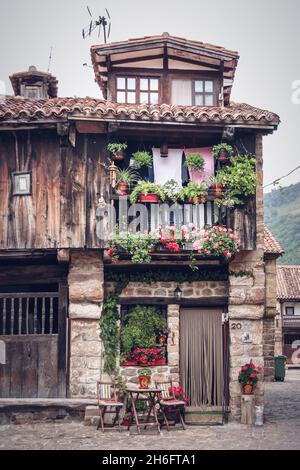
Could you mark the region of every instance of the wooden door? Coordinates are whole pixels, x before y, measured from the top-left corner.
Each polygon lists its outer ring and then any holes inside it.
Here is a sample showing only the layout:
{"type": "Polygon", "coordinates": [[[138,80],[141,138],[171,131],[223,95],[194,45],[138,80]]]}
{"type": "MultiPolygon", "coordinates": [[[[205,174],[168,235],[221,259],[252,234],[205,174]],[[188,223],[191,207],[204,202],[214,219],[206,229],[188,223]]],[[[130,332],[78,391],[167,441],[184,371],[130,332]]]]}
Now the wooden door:
{"type": "Polygon", "coordinates": [[[0,341],[4,342],[5,354],[5,363],[0,365],[0,398],[54,398],[66,396],[66,327],[67,305],[67,290],[65,285],[61,284],[58,292],[0,293],[0,341]]]}

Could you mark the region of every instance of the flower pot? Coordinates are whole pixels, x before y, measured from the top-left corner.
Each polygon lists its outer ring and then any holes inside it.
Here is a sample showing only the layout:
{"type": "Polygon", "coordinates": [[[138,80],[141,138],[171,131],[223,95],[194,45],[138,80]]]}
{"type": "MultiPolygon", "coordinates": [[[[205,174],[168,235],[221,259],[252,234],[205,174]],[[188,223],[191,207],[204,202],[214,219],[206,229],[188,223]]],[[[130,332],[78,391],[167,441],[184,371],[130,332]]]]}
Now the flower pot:
{"type": "Polygon", "coordinates": [[[123,362],[122,361],[121,366],[136,366],[137,364],[137,362],[135,361],[130,361],[128,360],[123,362]]]}
{"type": "Polygon", "coordinates": [[[144,376],[138,376],[139,381],[139,385],[141,389],[148,389],[151,380],[151,376],[146,376],[146,375],[144,376]]]}
{"type": "Polygon", "coordinates": [[[191,181],[195,182],[200,183],[204,182],[207,176],[206,172],[203,170],[197,170],[190,167],[189,168],[188,166],[189,170],[191,181]]]}
{"type": "Polygon", "coordinates": [[[159,358],[161,359],[158,359],[155,361],[155,365],[166,365],[166,359],[164,358],[159,358]]]}
{"type": "Polygon", "coordinates": [[[212,188],[213,192],[213,196],[216,198],[222,198],[222,194],[223,186],[221,185],[213,185],[212,188]]]}
{"type": "Polygon", "coordinates": [[[146,194],[140,194],[139,197],[139,202],[150,202],[155,203],[159,202],[159,196],[156,194],[150,194],[144,195],[146,194]]]}
{"type": "Polygon", "coordinates": [[[243,394],[248,395],[252,395],[254,392],[254,384],[248,383],[246,383],[246,384],[242,386],[243,390],[243,394]]]}
{"type": "Polygon", "coordinates": [[[206,202],[206,198],[204,197],[200,196],[198,197],[194,197],[188,198],[188,203],[193,204],[195,204],[195,199],[197,200],[196,204],[204,204],[206,202]]]}
{"type": "Polygon", "coordinates": [[[118,183],[118,191],[123,195],[128,195],[129,188],[129,184],[125,182],[122,182],[118,183]]]}
{"type": "Polygon", "coordinates": [[[120,161],[124,160],[125,156],[125,154],[123,150],[121,150],[117,152],[113,155],[113,160],[116,161],[120,161]]]}
{"type": "Polygon", "coordinates": [[[230,158],[229,154],[226,149],[221,149],[218,156],[218,161],[222,163],[225,163],[229,162],[230,158]]]}

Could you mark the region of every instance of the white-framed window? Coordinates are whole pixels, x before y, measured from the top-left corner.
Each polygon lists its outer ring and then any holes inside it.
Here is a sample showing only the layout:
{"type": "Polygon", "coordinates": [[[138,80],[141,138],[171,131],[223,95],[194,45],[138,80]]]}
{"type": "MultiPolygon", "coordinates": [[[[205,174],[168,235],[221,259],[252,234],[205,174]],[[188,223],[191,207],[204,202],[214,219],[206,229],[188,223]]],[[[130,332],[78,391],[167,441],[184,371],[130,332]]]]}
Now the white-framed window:
{"type": "Polygon", "coordinates": [[[190,106],[194,105],[201,106],[216,106],[216,93],[214,80],[210,79],[172,79],[172,104],[179,105],[183,105],[190,106]]]}
{"type": "Polygon", "coordinates": [[[118,103],[135,104],[159,104],[159,77],[133,77],[117,76],[116,81],[116,99],[118,103]]]}
{"type": "Polygon", "coordinates": [[[285,312],[286,316],[293,316],[295,315],[295,311],[294,306],[286,306],[285,308],[285,312]]]}

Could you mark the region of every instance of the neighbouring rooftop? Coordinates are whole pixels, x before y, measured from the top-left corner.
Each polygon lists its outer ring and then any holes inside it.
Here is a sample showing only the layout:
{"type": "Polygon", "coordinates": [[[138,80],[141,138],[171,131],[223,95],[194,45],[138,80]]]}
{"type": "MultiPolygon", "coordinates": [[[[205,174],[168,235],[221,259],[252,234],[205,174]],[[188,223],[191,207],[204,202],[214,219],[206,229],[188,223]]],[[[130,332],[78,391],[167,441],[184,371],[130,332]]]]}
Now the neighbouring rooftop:
{"type": "Polygon", "coordinates": [[[283,301],[300,301],[300,265],[289,265],[285,266],[277,266],[277,299],[283,301]]]}

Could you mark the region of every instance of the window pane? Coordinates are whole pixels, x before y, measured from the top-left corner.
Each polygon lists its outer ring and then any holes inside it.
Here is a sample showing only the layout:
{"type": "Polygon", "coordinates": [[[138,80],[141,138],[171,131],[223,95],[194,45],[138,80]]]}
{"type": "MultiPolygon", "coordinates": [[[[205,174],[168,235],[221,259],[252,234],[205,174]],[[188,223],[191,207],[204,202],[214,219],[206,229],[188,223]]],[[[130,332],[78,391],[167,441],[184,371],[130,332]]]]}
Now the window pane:
{"type": "Polygon", "coordinates": [[[208,92],[213,92],[213,81],[205,81],[205,91],[208,92]]]}
{"type": "Polygon", "coordinates": [[[136,93],[134,92],[128,92],[127,95],[127,102],[130,103],[136,103],[136,93]]]}
{"type": "Polygon", "coordinates": [[[127,86],[128,90],[135,90],[136,88],[136,79],[134,78],[128,78],[127,81],[127,86]]]}
{"type": "Polygon", "coordinates": [[[121,103],[125,103],[125,92],[117,92],[117,102],[121,103]]]}
{"type": "Polygon", "coordinates": [[[196,94],[195,97],[195,104],[201,106],[204,104],[203,101],[203,95],[201,94],[196,94]]]}
{"type": "Polygon", "coordinates": [[[150,90],[153,91],[158,91],[158,79],[150,79],[150,90]]]}
{"type": "Polygon", "coordinates": [[[203,92],[203,81],[196,80],[195,83],[195,92],[203,92]]]}
{"type": "Polygon", "coordinates": [[[141,78],[140,81],[140,89],[144,91],[148,91],[149,84],[148,83],[148,79],[141,78]]]}
{"type": "Polygon", "coordinates": [[[125,90],[125,82],[126,82],[125,78],[121,77],[118,77],[117,80],[117,89],[120,89],[125,90]]]}
{"type": "Polygon", "coordinates": [[[150,100],[151,104],[158,104],[158,93],[152,93],[154,92],[150,93],[150,100]]]}
{"type": "Polygon", "coordinates": [[[208,106],[213,106],[214,102],[213,104],[213,95],[205,95],[205,105],[208,106]]]}
{"type": "Polygon", "coordinates": [[[148,104],[148,93],[142,92],[140,94],[140,103],[143,104],[148,104]]]}

